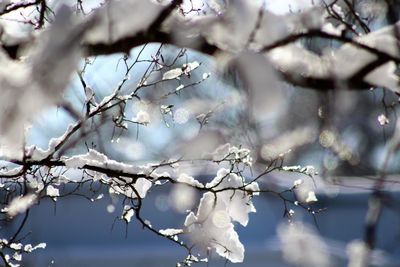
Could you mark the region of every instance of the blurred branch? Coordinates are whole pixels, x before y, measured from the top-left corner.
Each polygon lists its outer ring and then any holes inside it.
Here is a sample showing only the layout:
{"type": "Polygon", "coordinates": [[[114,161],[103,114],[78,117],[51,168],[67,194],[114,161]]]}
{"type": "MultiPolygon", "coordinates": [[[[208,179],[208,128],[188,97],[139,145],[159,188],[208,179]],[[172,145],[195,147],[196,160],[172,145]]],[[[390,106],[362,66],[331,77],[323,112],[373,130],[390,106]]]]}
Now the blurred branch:
{"type": "MultiPolygon", "coordinates": [[[[302,39],[313,38],[319,38],[336,41],[345,44],[350,44],[356,47],[364,50],[376,56],[376,60],[368,64],[349,79],[345,81],[349,88],[353,90],[367,90],[375,86],[363,80],[364,77],[372,71],[386,63],[392,61],[400,64],[400,58],[393,56],[386,52],[357,41],[356,39],[331,34],[318,30],[309,31],[290,35],[271,44],[262,48],[259,52],[261,53],[270,51],[276,48],[282,47],[289,44],[294,43],[302,39]]],[[[145,34],[141,33],[135,36],[120,40],[112,44],[92,44],[86,45],[88,56],[117,53],[118,52],[128,52],[133,48],[146,43],[155,42],[180,46],[180,42],[173,38],[172,34],[159,31],[145,34]]],[[[300,76],[296,73],[293,73],[276,69],[286,81],[294,85],[319,90],[330,90],[335,88],[338,83],[338,78],[333,76],[321,78],[314,76],[300,76]]],[[[203,37],[196,36],[195,42],[183,42],[186,44],[193,44],[193,47],[187,47],[209,55],[214,55],[221,50],[212,44],[208,43],[203,37]]]]}
{"type": "MultiPolygon", "coordinates": [[[[125,37],[112,43],[91,43],[85,42],[82,44],[85,56],[107,55],[117,53],[127,53],[134,48],[149,43],[158,43],[174,45],[180,47],[184,46],[208,55],[214,55],[221,50],[216,46],[208,41],[202,36],[174,38],[174,32],[166,32],[161,29],[163,24],[170,15],[179,8],[182,1],[172,1],[166,8],[165,7],[145,32],[140,32],[132,36],[125,37]]],[[[372,71],[386,63],[392,61],[396,63],[400,63],[400,58],[383,51],[360,42],[355,38],[350,38],[343,35],[335,35],[319,30],[309,30],[303,32],[291,34],[260,49],[258,53],[267,53],[272,50],[286,45],[291,44],[303,39],[316,38],[320,38],[334,41],[345,44],[349,44],[366,51],[377,57],[375,61],[367,65],[359,71],[352,77],[345,81],[349,89],[362,90],[366,90],[375,86],[363,80],[364,77],[372,71]]],[[[339,81],[335,75],[330,75],[330,77],[320,77],[311,75],[305,76],[295,72],[284,71],[276,69],[286,81],[296,86],[306,87],[317,90],[330,90],[335,88],[339,81]]],[[[16,51],[21,46],[16,44],[11,46],[2,45],[3,47],[12,57],[16,57],[16,51]]],[[[41,14],[44,15],[45,5],[45,1],[37,1],[28,4],[41,4],[41,14]]],[[[12,8],[17,8],[17,6],[12,6],[12,8]]],[[[43,21],[43,15],[40,20],[43,21]]],[[[261,16],[262,12],[258,15],[261,16]]]]}

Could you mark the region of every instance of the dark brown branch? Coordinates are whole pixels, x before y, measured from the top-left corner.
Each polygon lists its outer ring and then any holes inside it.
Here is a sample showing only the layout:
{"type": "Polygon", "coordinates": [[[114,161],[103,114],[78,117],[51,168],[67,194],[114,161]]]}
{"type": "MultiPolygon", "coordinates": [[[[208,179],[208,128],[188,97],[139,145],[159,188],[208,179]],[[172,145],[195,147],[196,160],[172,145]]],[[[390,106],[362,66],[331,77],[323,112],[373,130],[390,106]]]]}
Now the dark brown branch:
{"type": "MultiPolygon", "coordinates": [[[[180,46],[180,44],[176,40],[172,38],[171,34],[163,32],[156,30],[156,31],[145,33],[140,33],[132,37],[128,37],[117,41],[111,44],[105,44],[101,43],[95,44],[84,44],[87,56],[105,55],[117,53],[128,53],[133,48],[143,45],[147,43],[159,43],[170,44],[180,46]]],[[[194,49],[205,54],[212,55],[219,50],[216,46],[208,44],[203,38],[197,38],[195,42],[192,47],[186,45],[186,48],[194,49]]]]}
{"type": "Polygon", "coordinates": [[[41,29],[43,27],[45,20],[45,15],[46,9],[47,7],[46,2],[45,0],[41,0],[40,3],[40,9],[39,18],[38,22],[37,29],[41,29]]]}
{"type": "MultiPolygon", "coordinates": [[[[126,172],[116,169],[112,169],[110,166],[109,168],[90,165],[86,164],[80,169],[84,169],[99,172],[105,174],[110,177],[123,177],[132,178],[134,182],[135,181],[139,178],[145,178],[148,177],[144,174],[139,174],[126,172]]],[[[11,162],[25,167],[27,169],[33,166],[61,167],[64,167],[65,165],[64,161],[60,160],[56,160],[44,159],[45,160],[38,161],[32,160],[28,160],[25,162],[20,161],[16,160],[12,160],[11,162]]],[[[167,178],[169,177],[163,177],[163,179],[167,178]]],[[[0,175],[0,177],[4,177],[2,176],[0,175]]]]}
{"type": "Polygon", "coordinates": [[[361,19],[359,15],[355,10],[352,4],[347,0],[343,0],[344,2],[348,7],[352,15],[364,31],[365,33],[369,33],[370,31],[370,29],[366,23],[361,19]]]}
{"type": "Polygon", "coordinates": [[[0,13],[0,15],[3,15],[11,12],[22,8],[26,8],[32,6],[37,5],[43,0],[35,0],[37,1],[27,2],[15,3],[7,5],[7,6],[4,11],[0,13]]]}
{"type": "Polygon", "coordinates": [[[294,34],[288,36],[270,45],[265,46],[261,51],[264,52],[292,43],[304,38],[316,38],[314,37],[320,38],[337,41],[345,44],[347,43],[359,48],[367,51],[387,61],[394,61],[400,63],[400,57],[395,57],[385,52],[380,50],[361,43],[354,39],[343,36],[335,35],[325,32],[318,30],[311,30],[311,31],[294,34]]]}
{"type": "MultiPolygon", "coordinates": [[[[139,33],[133,36],[127,37],[110,44],[102,43],[82,43],[86,56],[104,55],[118,53],[128,53],[133,48],[149,43],[159,43],[175,45],[179,47],[184,46],[198,51],[205,54],[213,55],[220,49],[214,45],[207,42],[204,37],[187,38],[184,40],[178,40],[174,38],[172,33],[164,32],[160,30],[162,24],[179,5],[182,1],[176,0],[163,10],[150,26],[147,31],[139,33]]],[[[346,83],[348,88],[363,90],[375,86],[368,83],[363,80],[366,75],[378,67],[390,61],[400,63],[400,58],[389,54],[386,52],[361,43],[354,39],[343,36],[334,35],[318,30],[313,30],[304,32],[292,34],[278,41],[264,47],[259,51],[260,53],[267,52],[275,48],[281,47],[298,41],[305,38],[321,38],[351,45],[369,52],[379,59],[368,65],[351,78],[342,82],[346,83]]],[[[303,76],[285,72],[278,70],[284,79],[288,82],[294,85],[319,90],[329,90],[337,87],[338,82],[336,77],[328,77],[324,78],[309,76],[303,76]]],[[[10,55],[15,56],[18,47],[12,47],[8,49],[10,55]]]]}
{"type": "MultiPolygon", "coordinates": [[[[350,89],[361,90],[365,90],[375,86],[364,81],[363,78],[369,73],[380,66],[390,61],[400,63],[400,58],[391,55],[378,49],[369,46],[347,37],[334,35],[318,30],[311,30],[313,31],[304,32],[290,35],[272,44],[266,46],[259,52],[267,52],[275,48],[281,47],[305,38],[320,38],[337,41],[345,44],[349,44],[369,52],[379,58],[358,72],[351,78],[345,82],[350,89]]],[[[130,38],[126,38],[112,44],[101,44],[87,45],[87,51],[88,55],[110,54],[119,52],[123,52],[127,53],[132,48],[148,42],[153,42],[171,44],[179,46],[181,45],[171,38],[171,34],[158,31],[154,31],[146,34],[142,33],[130,38]]],[[[310,76],[308,77],[298,75],[296,76],[291,73],[284,72],[278,70],[284,79],[288,82],[294,85],[320,90],[329,90],[337,87],[338,81],[336,77],[319,78],[310,76]]],[[[193,47],[189,47],[205,54],[212,55],[220,50],[215,46],[207,43],[205,39],[201,37],[197,37],[195,42],[185,42],[185,44],[190,43],[196,44],[201,43],[193,47]]]]}

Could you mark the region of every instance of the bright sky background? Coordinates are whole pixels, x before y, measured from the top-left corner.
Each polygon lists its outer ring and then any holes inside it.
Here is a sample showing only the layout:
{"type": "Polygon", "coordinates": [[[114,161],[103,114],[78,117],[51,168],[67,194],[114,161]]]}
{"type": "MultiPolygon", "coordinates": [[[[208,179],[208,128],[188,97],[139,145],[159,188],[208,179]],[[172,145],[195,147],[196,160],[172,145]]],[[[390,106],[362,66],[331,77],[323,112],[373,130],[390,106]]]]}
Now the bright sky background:
{"type": "MultiPolygon", "coordinates": [[[[298,11],[301,9],[308,8],[314,5],[319,2],[321,1],[319,0],[264,0],[266,4],[266,8],[270,11],[277,14],[284,14],[290,11],[298,11]]],[[[211,1],[203,0],[192,0],[193,6],[195,8],[201,8],[202,4],[205,2],[211,2],[211,1]]],[[[184,10],[189,9],[190,9],[191,5],[189,0],[185,0],[187,1],[184,1],[184,10]]],[[[212,2],[216,2],[218,3],[220,1],[211,0],[213,1],[212,2]]]]}
{"type": "Polygon", "coordinates": [[[266,5],[267,9],[274,13],[279,14],[284,14],[291,10],[292,11],[297,11],[301,9],[308,8],[314,5],[316,3],[320,1],[318,0],[280,0],[276,1],[272,0],[266,0],[266,5]]]}

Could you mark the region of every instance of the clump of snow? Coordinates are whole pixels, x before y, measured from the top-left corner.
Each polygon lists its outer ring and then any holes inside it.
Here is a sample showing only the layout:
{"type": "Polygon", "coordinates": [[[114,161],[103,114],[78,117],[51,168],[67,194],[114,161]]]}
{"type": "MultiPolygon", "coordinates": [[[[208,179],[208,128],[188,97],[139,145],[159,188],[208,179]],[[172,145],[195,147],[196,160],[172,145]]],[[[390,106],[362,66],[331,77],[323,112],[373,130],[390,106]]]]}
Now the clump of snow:
{"type": "Polygon", "coordinates": [[[175,90],[177,92],[178,92],[184,88],[185,86],[182,84],[178,86],[175,90]]]}
{"type": "Polygon", "coordinates": [[[296,172],[300,172],[301,168],[301,166],[299,165],[295,166],[284,166],[283,165],[282,170],[287,171],[296,172]]]}
{"type": "Polygon", "coordinates": [[[196,69],[200,66],[200,63],[198,61],[194,61],[186,64],[183,64],[182,68],[185,75],[190,75],[191,71],[195,70],[196,69]]]}
{"type": "Polygon", "coordinates": [[[51,185],[48,185],[46,189],[46,195],[51,197],[55,199],[56,197],[60,196],[59,191],[59,189],[51,185]]]}
{"type": "Polygon", "coordinates": [[[244,226],[246,226],[248,222],[248,213],[253,212],[257,212],[251,200],[253,195],[259,195],[259,187],[257,183],[253,182],[250,184],[245,184],[244,179],[236,174],[232,173],[227,169],[221,168],[217,173],[217,175],[211,182],[206,184],[206,188],[212,188],[215,190],[220,190],[226,188],[233,188],[244,189],[242,190],[226,190],[218,193],[218,201],[226,202],[229,214],[232,218],[234,220],[238,222],[244,226]]]}
{"type": "Polygon", "coordinates": [[[183,230],[181,229],[177,229],[170,228],[166,229],[163,229],[159,230],[159,233],[163,234],[161,235],[169,236],[173,236],[183,233],[183,230]]]}
{"type": "Polygon", "coordinates": [[[196,187],[202,188],[205,186],[193,177],[188,175],[185,173],[181,173],[178,178],[177,181],[181,183],[183,183],[196,187]]]}
{"type": "Polygon", "coordinates": [[[83,155],[78,155],[68,158],[64,160],[65,166],[69,168],[82,168],[86,165],[93,165],[98,166],[98,164],[102,164],[106,162],[108,159],[105,155],[93,149],[90,149],[88,153],[83,155]]]}
{"type": "Polygon", "coordinates": [[[177,68],[170,70],[164,73],[162,79],[165,80],[179,79],[179,78],[183,73],[182,69],[180,68],[177,68]]]}
{"type": "Polygon", "coordinates": [[[215,195],[211,192],[204,193],[196,214],[191,212],[186,216],[185,225],[192,241],[197,246],[205,249],[208,247],[214,248],[219,255],[226,258],[232,262],[242,262],[244,257],[244,248],[234,228],[233,222],[238,222],[244,226],[249,222],[248,213],[256,211],[251,200],[253,195],[257,195],[259,188],[257,183],[245,184],[244,179],[226,169],[223,168],[218,171],[217,175],[211,182],[206,184],[206,188],[211,188],[215,190],[222,190],[215,195]]]}
{"type": "Polygon", "coordinates": [[[228,143],[225,144],[220,146],[211,154],[213,160],[216,161],[230,161],[236,163],[243,163],[246,165],[251,166],[253,161],[250,150],[245,148],[239,148],[228,143]]]}
{"type": "Polygon", "coordinates": [[[309,191],[306,199],[305,200],[306,204],[307,203],[317,202],[319,200],[316,197],[315,192],[313,191],[309,191]]]}
{"type": "Polygon", "coordinates": [[[282,170],[292,172],[297,172],[302,173],[311,177],[318,174],[316,171],[314,166],[307,165],[307,166],[302,167],[299,165],[295,165],[297,166],[284,166],[283,165],[282,170]]]}
{"type": "Polygon", "coordinates": [[[281,243],[281,247],[284,259],[288,262],[297,266],[311,267],[330,266],[330,257],[327,245],[314,229],[302,223],[296,223],[292,224],[283,224],[279,225],[277,230],[279,239],[281,243]]]}
{"type": "Polygon", "coordinates": [[[109,192],[115,194],[122,194],[130,198],[145,198],[146,195],[148,191],[151,187],[152,186],[152,182],[144,178],[138,178],[135,183],[132,184],[132,178],[123,177],[120,179],[113,179],[110,186],[109,192]]]}
{"type": "Polygon", "coordinates": [[[191,211],[187,217],[184,224],[188,231],[192,242],[199,248],[207,249],[209,247],[214,248],[219,255],[226,258],[232,262],[242,262],[244,258],[244,247],[240,241],[238,235],[234,229],[234,226],[227,214],[226,202],[217,202],[213,194],[208,192],[203,195],[196,215],[191,211]]]}
{"type": "MultiPolygon", "coordinates": [[[[186,214],[188,210],[192,209],[196,203],[197,199],[196,197],[197,193],[197,190],[192,187],[187,186],[183,184],[176,184],[172,189],[169,194],[168,200],[168,204],[176,211],[183,214],[186,214]]],[[[191,182],[195,183],[195,180],[191,182]]],[[[200,188],[201,188],[205,186],[201,186],[200,188]]]]}
{"type": "Polygon", "coordinates": [[[36,202],[37,198],[38,197],[34,194],[28,194],[24,196],[19,196],[13,199],[10,203],[6,209],[7,209],[7,214],[11,217],[13,217],[20,213],[23,213],[28,209],[36,202]]]}
{"type": "Polygon", "coordinates": [[[211,73],[203,73],[202,78],[204,80],[208,79],[211,75],[211,73]]]}
{"type": "Polygon", "coordinates": [[[313,176],[319,173],[316,172],[316,171],[314,166],[311,166],[309,165],[304,167],[299,171],[309,176],[313,176]]]}
{"type": "MultiPolygon", "coordinates": [[[[65,164],[66,167],[71,168],[88,168],[92,167],[103,168],[108,170],[114,172],[122,174],[124,173],[129,175],[131,174],[136,175],[140,174],[144,176],[148,176],[155,179],[161,176],[165,176],[170,174],[166,173],[159,174],[152,170],[152,165],[140,166],[136,166],[124,163],[109,159],[107,156],[93,149],[89,149],[89,153],[74,156],[70,157],[62,157],[61,159],[65,164]]],[[[107,183],[109,182],[104,175],[100,175],[103,182],[107,183]]],[[[94,174],[95,179],[98,179],[98,175],[94,174]]],[[[126,179],[125,177],[120,179],[126,179]]],[[[139,178],[138,181],[142,181],[139,178]]],[[[120,180],[119,183],[123,183],[120,180]]]]}
{"type": "MultiPolygon", "coordinates": [[[[354,44],[356,42],[386,53],[394,57],[399,57],[399,53],[397,49],[397,39],[393,34],[395,31],[394,25],[354,38],[353,44],[348,43],[343,45],[334,51],[328,51],[321,56],[316,54],[297,44],[290,44],[285,46],[281,46],[268,51],[268,56],[275,67],[288,75],[295,77],[299,75],[306,78],[326,79],[328,80],[334,77],[345,84],[349,81],[361,70],[376,60],[376,54],[360,47],[354,44]],[[358,60],[351,60],[356,57],[358,60]]],[[[372,70],[363,77],[363,81],[373,87],[383,87],[391,90],[395,92],[400,92],[399,79],[395,72],[396,70],[396,64],[392,61],[388,61],[372,70]]],[[[325,30],[332,31],[331,26],[325,26],[325,30]]]]}
{"type": "Polygon", "coordinates": [[[162,5],[150,0],[128,0],[126,1],[114,1],[108,2],[104,6],[93,13],[92,20],[94,22],[94,26],[86,33],[84,40],[85,43],[94,44],[100,43],[105,44],[110,44],[127,37],[133,36],[142,31],[146,31],[147,29],[165,7],[162,5]]]}
{"type": "Polygon", "coordinates": [[[21,250],[23,246],[23,244],[19,243],[11,243],[10,246],[11,249],[17,250],[21,250]]]}
{"type": "Polygon", "coordinates": [[[150,123],[150,116],[148,112],[143,110],[140,110],[136,115],[136,116],[132,118],[132,122],[133,121],[140,124],[146,125],[150,123]]]}
{"type": "Polygon", "coordinates": [[[69,81],[71,74],[75,69],[78,62],[80,54],[79,47],[82,34],[86,30],[87,25],[77,18],[68,7],[64,6],[58,10],[56,18],[48,29],[40,34],[37,38],[33,47],[29,52],[28,60],[24,61],[13,60],[8,57],[3,50],[0,53],[0,61],[2,65],[8,67],[0,69],[0,82],[2,85],[2,96],[0,102],[3,111],[0,115],[0,146],[3,154],[12,158],[20,158],[23,153],[23,139],[25,126],[42,110],[58,103],[63,98],[63,92],[69,81]],[[10,114],[12,114],[12,119],[10,120],[10,114]]]}
{"type": "Polygon", "coordinates": [[[380,115],[379,115],[377,119],[379,123],[381,126],[385,125],[389,123],[389,119],[383,114],[382,114],[380,115]]]}
{"type": "Polygon", "coordinates": [[[345,29],[345,25],[342,24],[336,27],[331,23],[325,23],[322,28],[322,32],[323,31],[327,33],[332,35],[341,36],[342,33],[345,29]]]}
{"type": "Polygon", "coordinates": [[[23,169],[22,165],[21,167],[17,167],[9,170],[1,169],[0,171],[0,175],[4,177],[16,175],[20,173],[23,169]]]}
{"type": "MultiPolygon", "coordinates": [[[[162,80],[171,80],[178,79],[178,81],[183,74],[184,74],[187,76],[189,76],[193,70],[197,69],[200,65],[200,63],[196,61],[185,64],[183,64],[181,68],[175,68],[168,71],[163,74],[162,80]]],[[[175,90],[178,91],[180,90],[185,86],[181,85],[175,90]]]]}
{"type": "Polygon", "coordinates": [[[34,246],[34,247],[30,244],[25,245],[23,249],[24,249],[25,252],[29,252],[29,253],[37,249],[42,249],[46,248],[47,244],[46,246],[46,243],[39,243],[38,245],[34,246]]]}
{"type": "Polygon", "coordinates": [[[348,267],[363,267],[368,265],[369,259],[369,255],[371,251],[367,244],[364,242],[360,240],[352,240],[347,246],[347,252],[349,259],[348,267]]]}
{"type": "Polygon", "coordinates": [[[123,215],[120,217],[128,223],[130,222],[133,215],[134,215],[134,211],[132,207],[128,205],[125,205],[123,211],[123,215]]]}
{"type": "MultiPolygon", "coordinates": [[[[300,127],[290,131],[281,134],[276,138],[267,144],[263,145],[260,152],[263,159],[268,160],[277,159],[275,158],[281,157],[288,153],[293,149],[300,146],[310,143],[314,141],[316,137],[316,131],[314,127],[307,126],[305,127],[300,127]]],[[[287,57],[291,57],[290,55],[287,57]]]]}
{"type": "Polygon", "coordinates": [[[303,180],[302,179],[298,179],[293,182],[293,187],[297,187],[301,185],[302,183],[303,185],[303,180]]]}

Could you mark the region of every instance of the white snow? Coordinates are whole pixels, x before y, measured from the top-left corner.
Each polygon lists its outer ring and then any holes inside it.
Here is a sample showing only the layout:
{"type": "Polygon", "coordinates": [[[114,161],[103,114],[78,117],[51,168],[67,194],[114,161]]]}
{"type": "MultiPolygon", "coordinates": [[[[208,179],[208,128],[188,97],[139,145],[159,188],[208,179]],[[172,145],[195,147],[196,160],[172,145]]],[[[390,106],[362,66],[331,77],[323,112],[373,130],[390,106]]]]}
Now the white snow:
{"type": "Polygon", "coordinates": [[[99,43],[106,44],[110,44],[115,42],[120,39],[134,36],[140,32],[145,32],[164,8],[164,6],[156,3],[155,1],[145,0],[126,0],[124,1],[112,1],[95,11],[91,19],[94,23],[94,25],[86,34],[84,40],[85,43],[95,44],[99,43]]]}
{"type": "Polygon", "coordinates": [[[251,195],[257,195],[259,188],[257,183],[245,184],[242,178],[233,173],[229,173],[229,170],[221,168],[218,172],[216,177],[209,183],[207,183],[206,188],[212,188],[215,190],[221,190],[225,189],[227,190],[218,192],[215,196],[210,192],[204,193],[200,202],[196,215],[192,211],[186,216],[185,225],[189,233],[192,242],[197,246],[204,248],[210,247],[214,248],[219,255],[226,258],[232,262],[242,262],[244,257],[244,248],[234,228],[233,222],[238,222],[244,226],[249,222],[248,213],[256,211],[251,200],[251,195]]]}
{"type": "MultiPolygon", "coordinates": [[[[349,79],[366,66],[377,59],[376,55],[362,48],[349,43],[342,46],[334,51],[327,51],[321,56],[320,56],[309,51],[297,44],[291,44],[273,49],[267,53],[267,55],[275,67],[293,77],[309,77],[327,79],[334,77],[341,81],[345,81],[349,79]]],[[[400,58],[396,39],[394,35],[394,27],[399,25],[398,23],[393,26],[388,26],[381,29],[356,38],[354,41],[386,53],[396,58],[400,58]]],[[[399,79],[394,72],[396,68],[394,62],[389,61],[373,70],[364,77],[364,80],[373,86],[381,86],[396,92],[400,92],[399,79]]]]}
{"type": "Polygon", "coordinates": [[[47,195],[54,198],[59,196],[60,195],[59,193],[59,189],[51,185],[48,185],[46,189],[46,195],[47,195]]]}
{"type": "Polygon", "coordinates": [[[120,179],[112,179],[111,185],[110,190],[109,188],[110,193],[118,194],[122,194],[130,198],[145,198],[148,190],[152,187],[152,182],[144,178],[138,178],[134,184],[132,186],[131,181],[133,179],[127,178],[122,178],[120,179]]]}
{"type": "Polygon", "coordinates": [[[303,180],[302,179],[298,179],[294,181],[293,186],[296,187],[300,186],[303,182],[303,180]]]}
{"type": "Polygon", "coordinates": [[[181,183],[183,183],[196,187],[202,188],[205,186],[193,177],[188,175],[185,173],[181,173],[178,178],[177,181],[181,183]]]}
{"type": "Polygon", "coordinates": [[[367,264],[370,260],[368,255],[372,252],[368,246],[364,241],[360,240],[354,240],[348,243],[347,248],[346,248],[349,259],[348,267],[362,267],[367,266],[367,264]]]}
{"type": "Polygon", "coordinates": [[[163,229],[159,230],[160,233],[166,236],[172,236],[177,235],[183,233],[183,230],[182,229],[166,228],[168,229],[163,229]]]}
{"type": "Polygon", "coordinates": [[[238,235],[234,229],[234,226],[228,215],[222,216],[219,214],[226,213],[227,208],[224,202],[217,201],[215,206],[216,199],[213,194],[209,192],[205,193],[200,201],[199,207],[196,215],[192,212],[186,217],[185,224],[189,233],[191,241],[195,244],[197,248],[202,248],[206,250],[210,247],[214,248],[219,255],[226,258],[232,262],[242,262],[244,258],[244,247],[240,241],[238,235]]]}
{"type": "Polygon", "coordinates": [[[297,266],[311,267],[330,266],[330,256],[328,252],[328,248],[326,244],[316,231],[307,225],[300,223],[296,223],[292,224],[283,224],[279,225],[277,231],[281,244],[281,248],[284,259],[288,262],[297,266]]]}
{"type": "Polygon", "coordinates": [[[165,80],[169,80],[178,79],[183,73],[182,69],[180,68],[174,68],[176,69],[172,69],[164,73],[162,79],[165,80]]]}
{"type": "Polygon", "coordinates": [[[317,202],[319,200],[316,197],[315,192],[313,191],[309,191],[306,199],[305,200],[306,204],[307,203],[317,202]]]}
{"type": "Polygon", "coordinates": [[[23,213],[35,203],[38,197],[34,194],[28,194],[24,196],[19,196],[12,199],[10,203],[7,207],[7,214],[11,217],[13,217],[20,213],[23,213]]]}
{"type": "Polygon", "coordinates": [[[139,111],[133,119],[132,117],[132,121],[136,122],[140,124],[146,125],[150,123],[150,116],[148,112],[144,110],[139,110],[139,111]]]}
{"type": "Polygon", "coordinates": [[[134,211],[132,207],[128,205],[125,205],[124,208],[122,218],[123,219],[128,223],[130,222],[133,215],[134,215],[134,211]]]}

